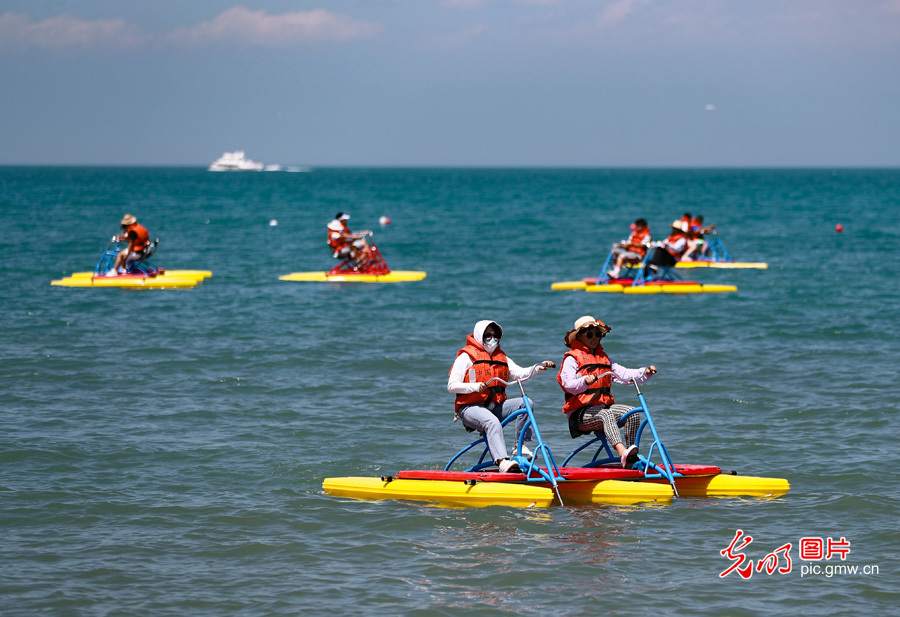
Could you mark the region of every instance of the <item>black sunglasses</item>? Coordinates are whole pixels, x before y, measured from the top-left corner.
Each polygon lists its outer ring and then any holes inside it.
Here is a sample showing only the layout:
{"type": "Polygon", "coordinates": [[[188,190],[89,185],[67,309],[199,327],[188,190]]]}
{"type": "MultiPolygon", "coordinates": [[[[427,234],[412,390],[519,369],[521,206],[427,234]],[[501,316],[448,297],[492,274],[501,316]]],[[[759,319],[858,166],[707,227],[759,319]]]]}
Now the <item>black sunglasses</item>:
{"type": "Polygon", "coordinates": [[[590,339],[596,336],[601,339],[604,334],[600,329],[596,328],[587,329],[583,330],[583,334],[584,334],[586,338],[590,339]]]}

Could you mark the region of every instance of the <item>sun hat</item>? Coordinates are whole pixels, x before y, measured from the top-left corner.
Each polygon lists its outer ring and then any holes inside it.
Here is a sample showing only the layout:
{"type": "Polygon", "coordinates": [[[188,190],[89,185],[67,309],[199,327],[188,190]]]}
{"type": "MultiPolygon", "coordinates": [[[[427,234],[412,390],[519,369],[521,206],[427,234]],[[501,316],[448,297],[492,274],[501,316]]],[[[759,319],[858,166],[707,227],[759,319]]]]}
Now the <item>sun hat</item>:
{"type": "Polygon", "coordinates": [[[599,328],[605,334],[611,331],[611,327],[599,320],[598,320],[591,316],[584,316],[575,321],[574,325],[574,329],[566,333],[565,338],[565,342],[566,346],[570,346],[571,343],[577,335],[580,330],[593,326],[599,328]]]}
{"type": "Polygon", "coordinates": [[[137,222],[136,217],[129,213],[126,213],[123,217],[122,222],[121,220],[121,225],[126,226],[131,225],[137,222]]]}
{"type": "Polygon", "coordinates": [[[672,227],[681,231],[687,231],[686,226],[687,228],[687,223],[679,219],[674,221],[673,220],[672,227]]]}
{"type": "Polygon", "coordinates": [[[349,219],[350,217],[351,216],[342,212],[338,212],[335,216],[335,219],[339,221],[344,221],[349,219]]]}

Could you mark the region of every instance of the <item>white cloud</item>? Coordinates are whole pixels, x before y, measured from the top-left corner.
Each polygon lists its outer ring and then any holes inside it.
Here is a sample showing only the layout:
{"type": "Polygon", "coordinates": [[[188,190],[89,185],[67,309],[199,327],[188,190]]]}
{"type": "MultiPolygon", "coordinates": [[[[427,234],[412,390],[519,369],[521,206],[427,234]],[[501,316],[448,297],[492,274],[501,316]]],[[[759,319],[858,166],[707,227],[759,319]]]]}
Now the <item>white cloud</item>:
{"type": "Polygon", "coordinates": [[[619,24],[635,11],[639,5],[646,3],[646,0],[618,0],[608,6],[598,15],[597,20],[598,24],[602,26],[607,26],[619,24]]]}
{"type": "Polygon", "coordinates": [[[145,43],[150,38],[141,28],[122,19],[103,19],[90,21],[67,15],[50,18],[39,22],[32,22],[27,15],[8,12],[0,15],[0,46],[8,45],[57,49],[71,46],[90,47],[113,47],[122,48],[131,47],[145,43]]]}
{"type": "Polygon", "coordinates": [[[243,7],[233,7],[209,21],[191,27],[178,29],[169,36],[170,41],[183,44],[199,46],[215,43],[234,43],[253,46],[280,47],[311,41],[343,41],[372,36],[381,31],[380,24],[362,21],[349,16],[333,13],[323,9],[271,15],[263,11],[253,11],[243,7]]]}

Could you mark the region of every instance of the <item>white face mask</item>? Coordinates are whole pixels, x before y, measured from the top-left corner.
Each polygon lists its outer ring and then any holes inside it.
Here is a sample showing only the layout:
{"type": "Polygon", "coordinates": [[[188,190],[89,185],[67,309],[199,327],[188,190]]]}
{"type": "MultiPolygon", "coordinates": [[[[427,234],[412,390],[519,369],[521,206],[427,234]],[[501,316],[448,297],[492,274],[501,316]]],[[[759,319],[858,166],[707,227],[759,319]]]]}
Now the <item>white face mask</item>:
{"type": "Polygon", "coordinates": [[[499,343],[499,339],[491,337],[484,340],[482,347],[489,353],[493,353],[496,348],[498,347],[499,343]]]}

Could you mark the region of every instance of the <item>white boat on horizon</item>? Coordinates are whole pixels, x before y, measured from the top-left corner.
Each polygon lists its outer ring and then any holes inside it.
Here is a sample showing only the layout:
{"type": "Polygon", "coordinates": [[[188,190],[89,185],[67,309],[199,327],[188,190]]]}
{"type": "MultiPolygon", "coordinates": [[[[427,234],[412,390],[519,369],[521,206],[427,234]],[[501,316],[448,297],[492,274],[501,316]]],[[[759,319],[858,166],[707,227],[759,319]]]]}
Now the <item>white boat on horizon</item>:
{"type": "Polygon", "coordinates": [[[244,151],[236,151],[234,152],[226,152],[209,166],[209,171],[263,171],[264,167],[263,163],[259,161],[255,161],[246,157],[244,151]]]}

